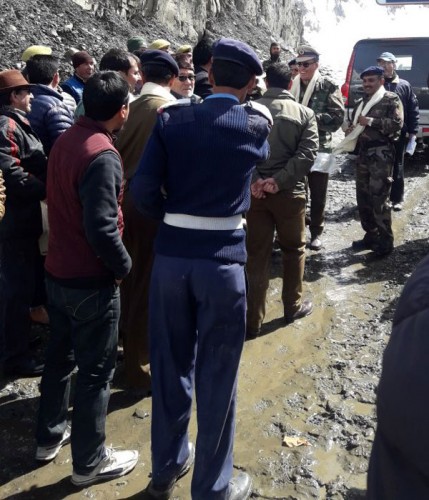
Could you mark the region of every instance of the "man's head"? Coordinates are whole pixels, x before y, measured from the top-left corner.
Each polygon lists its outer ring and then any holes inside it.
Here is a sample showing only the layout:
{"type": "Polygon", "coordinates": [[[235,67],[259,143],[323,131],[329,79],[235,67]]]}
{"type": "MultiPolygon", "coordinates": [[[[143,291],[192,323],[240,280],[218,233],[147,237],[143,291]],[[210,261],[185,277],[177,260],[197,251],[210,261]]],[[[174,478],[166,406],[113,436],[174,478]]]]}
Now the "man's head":
{"type": "Polygon", "coordinates": [[[178,94],[183,97],[191,97],[194,91],[195,81],[195,75],[194,68],[191,64],[184,62],[180,61],[178,62],[179,70],[179,74],[177,78],[173,82],[172,90],[178,94]]]}
{"type": "Polygon", "coordinates": [[[127,41],[127,48],[129,52],[133,53],[136,51],[144,50],[147,49],[148,44],[146,40],[143,36],[139,35],[137,35],[130,37],[127,41]]]}
{"type": "Polygon", "coordinates": [[[141,84],[141,75],[137,60],[134,55],[125,51],[125,50],[113,48],[103,55],[102,59],[100,61],[100,71],[118,71],[125,79],[129,85],[130,92],[134,93],[137,86],[141,84]]]}
{"type": "Polygon", "coordinates": [[[117,131],[121,129],[128,117],[129,107],[129,91],[128,82],[115,71],[103,71],[93,75],[86,83],[83,93],[83,102],[86,116],[96,121],[103,122],[108,122],[112,125],[109,128],[113,131],[117,131]]]}
{"type": "Polygon", "coordinates": [[[171,87],[174,81],[174,78],[178,76],[179,72],[179,68],[176,62],[171,55],[163,51],[157,50],[148,50],[140,55],[140,59],[145,83],[150,82],[158,84],[165,87],[171,87]]]}
{"type": "Polygon", "coordinates": [[[288,64],[279,62],[281,63],[276,63],[269,66],[266,71],[266,76],[265,80],[268,88],[274,87],[279,88],[286,90],[289,88],[292,76],[292,74],[288,64]]]}
{"type": "Polygon", "coordinates": [[[28,60],[26,67],[29,83],[48,85],[54,88],[58,87],[59,80],[59,60],[55,57],[51,55],[35,55],[28,60]]]}
{"type": "Polygon", "coordinates": [[[37,45],[33,45],[28,47],[23,51],[23,52],[21,56],[22,62],[26,62],[31,58],[36,55],[50,55],[52,54],[52,50],[49,46],[37,45]]]}
{"type": "Polygon", "coordinates": [[[392,53],[388,52],[383,52],[377,59],[377,64],[382,68],[384,72],[384,76],[390,78],[393,76],[394,71],[396,68],[396,58],[392,53]]]}
{"type": "Polygon", "coordinates": [[[193,49],[192,56],[193,62],[195,66],[199,66],[203,67],[210,64],[211,62],[213,52],[212,49],[212,41],[207,37],[203,37],[195,46],[193,49]]]}
{"type": "Polygon", "coordinates": [[[293,59],[288,62],[289,69],[290,68],[292,80],[296,75],[300,74],[299,73],[299,68],[297,64],[296,59],[293,59]]]}
{"type": "Polygon", "coordinates": [[[0,106],[10,106],[26,113],[31,112],[31,104],[30,102],[32,97],[31,90],[33,86],[24,78],[19,70],[8,70],[0,72],[0,106]]]}
{"type": "Polygon", "coordinates": [[[272,59],[278,59],[280,55],[281,51],[281,47],[279,43],[277,42],[272,42],[270,46],[270,55],[272,59]]]}
{"type": "Polygon", "coordinates": [[[298,55],[296,58],[296,62],[301,80],[305,82],[309,82],[313,77],[319,65],[319,53],[312,47],[308,45],[301,45],[297,50],[298,55]]]}
{"type": "Polygon", "coordinates": [[[362,80],[363,88],[366,95],[371,96],[375,94],[384,84],[383,68],[376,66],[370,66],[363,71],[360,76],[362,80]]]}
{"type": "Polygon", "coordinates": [[[240,41],[228,38],[222,38],[213,44],[213,63],[209,75],[209,79],[214,88],[214,92],[231,91],[235,95],[243,102],[248,92],[252,91],[256,84],[256,76],[262,75],[263,71],[262,65],[258,57],[251,47],[240,41]]]}
{"type": "Polygon", "coordinates": [[[188,44],[180,46],[177,50],[175,57],[177,61],[180,61],[192,64],[193,59],[192,50],[192,46],[188,44]]]}
{"type": "Polygon", "coordinates": [[[159,50],[167,52],[169,52],[170,46],[170,42],[164,39],[157,39],[150,43],[148,49],[155,50],[159,50]]]}
{"type": "Polygon", "coordinates": [[[75,70],[75,74],[85,82],[94,74],[95,70],[95,62],[92,56],[88,52],[84,51],[79,51],[74,53],[72,57],[72,64],[75,70]]]}

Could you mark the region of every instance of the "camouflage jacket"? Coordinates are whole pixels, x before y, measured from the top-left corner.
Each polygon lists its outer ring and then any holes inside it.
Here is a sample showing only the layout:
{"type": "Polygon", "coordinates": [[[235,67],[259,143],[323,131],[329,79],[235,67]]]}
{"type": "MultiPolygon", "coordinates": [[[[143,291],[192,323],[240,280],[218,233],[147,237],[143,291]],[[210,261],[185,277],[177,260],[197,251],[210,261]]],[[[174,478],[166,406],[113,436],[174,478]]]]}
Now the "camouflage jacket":
{"type": "MultiPolygon", "coordinates": [[[[332,133],[338,130],[341,126],[344,120],[345,112],[343,101],[340,89],[330,77],[322,76],[317,80],[314,91],[311,97],[308,105],[315,113],[317,122],[319,137],[319,151],[324,152],[331,152],[332,137],[332,133]]],[[[300,100],[301,102],[306,89],[301,84],[301,91],[300,100]]]]}
{"type": "MultiPolygon", "coordinates": [[[[372,107],[366,116],[373,119],[372,125],[366,127],[359,137],[358,142],[358,146],[365,149],[371,147],[375,147],[388,144],[393,144],[393,141],[399,137],[403,124],[403,108],[400,99],[395,93],[387,91],[382,100],[372,107]]],[[[357,103],[352,115],[352,121],[361,101],[360,99],[357,103]]],[[[370,98],[370,95],[364,99],[364,106],[370,98]]]]}

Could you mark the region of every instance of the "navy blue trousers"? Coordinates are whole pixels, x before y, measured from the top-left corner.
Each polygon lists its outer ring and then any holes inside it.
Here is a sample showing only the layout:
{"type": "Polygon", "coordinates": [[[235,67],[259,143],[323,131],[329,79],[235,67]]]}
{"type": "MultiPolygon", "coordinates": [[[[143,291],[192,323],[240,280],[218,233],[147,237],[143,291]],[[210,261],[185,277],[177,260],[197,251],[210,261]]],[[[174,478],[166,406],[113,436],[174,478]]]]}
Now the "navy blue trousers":
{"type": "Polygon", "coordinates": [[[150,353],[152,380],[152,457],[153,481],[156,486],[168,483],[178,472],[188,457],[188,425],[191,413],[192,397],[194,385],[196,395],[198,431],[195,462],[191,489],[193,500],[227,499],[228,495],[228,484],[233,474],[233,442],[234,438],[237,373],[245,336],[246,291],[243,265],[236,263],[226,264],[212,260],[168,257],[157,255],[153,267],[150,292],[149,325],[151,349],[150,353]]]}

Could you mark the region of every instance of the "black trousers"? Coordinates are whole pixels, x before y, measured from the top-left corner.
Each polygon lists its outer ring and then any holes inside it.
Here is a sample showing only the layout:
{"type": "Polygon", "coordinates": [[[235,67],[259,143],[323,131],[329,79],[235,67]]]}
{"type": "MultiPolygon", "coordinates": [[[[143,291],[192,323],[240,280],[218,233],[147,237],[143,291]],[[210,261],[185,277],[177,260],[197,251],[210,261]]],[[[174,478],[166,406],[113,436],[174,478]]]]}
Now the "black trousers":
{"type": "Polygon", "coordinates": [[[31,324],[29,314],[29,309],[34,297],[36,272],[35,267],[39,256],[38,239],[28,238],[30,239],[10,240],[0,242],[0,360],[6,368],[18,365],[25,359],[28,353],[31,324]]]}

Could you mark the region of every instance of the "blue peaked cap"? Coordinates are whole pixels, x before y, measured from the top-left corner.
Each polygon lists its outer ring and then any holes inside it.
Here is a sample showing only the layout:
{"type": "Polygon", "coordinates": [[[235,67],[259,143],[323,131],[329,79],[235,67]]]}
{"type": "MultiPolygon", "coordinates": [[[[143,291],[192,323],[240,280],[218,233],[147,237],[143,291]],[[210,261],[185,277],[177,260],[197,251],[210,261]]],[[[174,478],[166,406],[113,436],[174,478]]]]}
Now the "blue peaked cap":
{"type": "Polygon", "coordinates": [[[361,80],[364,76],[376,75],[377,76],[383,76],[384,72],[383,68],[382,68],[378,66],[371,66],[367,68],[360,74],[360,75],[361,80]]]}
{"type": "Polygon", "coordinates": [[[263,74],[263,68],[260,60],[252,48],[243,42],[234,39],[222,37],[213,44],[213,60],[224,60],[236,63],[247,68],[252,73],[259,76],[263,74]]]}

